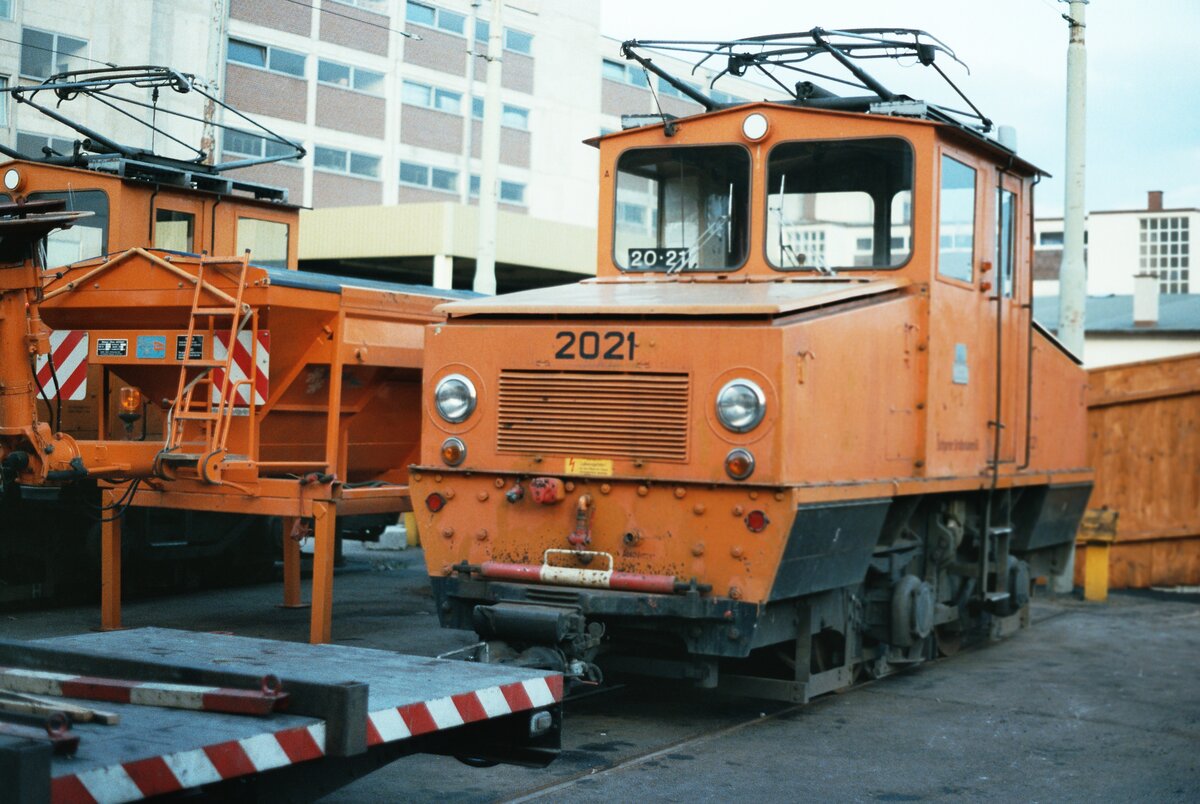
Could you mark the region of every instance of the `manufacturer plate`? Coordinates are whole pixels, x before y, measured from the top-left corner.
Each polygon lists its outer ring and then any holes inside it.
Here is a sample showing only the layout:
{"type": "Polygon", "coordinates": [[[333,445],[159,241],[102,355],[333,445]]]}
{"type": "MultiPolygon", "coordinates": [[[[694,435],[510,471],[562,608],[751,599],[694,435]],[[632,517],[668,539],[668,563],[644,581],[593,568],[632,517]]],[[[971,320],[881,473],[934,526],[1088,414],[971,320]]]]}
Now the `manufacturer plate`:
{"type": "Polygon", "coordinates": [[[125,357],[128,352],[128,339],[97,339],[96,344],[96,357],[125,357]]]}

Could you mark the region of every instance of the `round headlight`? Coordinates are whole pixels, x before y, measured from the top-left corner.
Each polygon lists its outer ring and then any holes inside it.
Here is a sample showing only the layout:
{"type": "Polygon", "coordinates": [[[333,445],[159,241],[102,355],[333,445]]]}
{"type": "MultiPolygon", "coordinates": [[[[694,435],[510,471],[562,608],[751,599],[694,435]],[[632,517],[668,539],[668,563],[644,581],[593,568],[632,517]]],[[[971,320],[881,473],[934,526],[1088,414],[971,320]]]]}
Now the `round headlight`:
{"type": "Polygon", "coordinates": [[[453,374],[442,379],[437,385],[435,391],[435,406],[439,415],[448,422],[455,423],[461,422],[468,418],[475,408],[476,404],[476,391],[470,380],[461,374],[453,374]]]}
{"type": "Polygon", "coordinates": [[[9,168],[4,174],[3,182],[6,189],[10,191],[15,191],[19,189],[22,183],[22,176],[18,170],[9,168]]]}
{"type": "Polygon", "coordinates": [[[764,393],[759,386],[750,380],[736,379],[725,384],[718,393],[716,399],[716,414],[723,426],[732,431],[740,433],[749,431],[758,425],[765,415],[766,401],[764,393]]]}

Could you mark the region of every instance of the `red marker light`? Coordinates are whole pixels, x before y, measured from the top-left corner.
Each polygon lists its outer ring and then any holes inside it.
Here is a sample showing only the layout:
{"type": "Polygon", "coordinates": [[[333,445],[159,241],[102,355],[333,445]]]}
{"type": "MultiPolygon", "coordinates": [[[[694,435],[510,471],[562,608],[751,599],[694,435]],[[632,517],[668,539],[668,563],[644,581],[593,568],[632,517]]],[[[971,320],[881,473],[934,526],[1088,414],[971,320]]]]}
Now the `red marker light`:
{"type": "Polygon", "coordinates": [[[443,509],[446,503],[446,498],[440,494],[435,492],[427,496],[425,503],[429,511],[436,513],[443,509]]]}
{"type": "Polygon", "coordinates": [[[758,533],[763,531],[770,523],[770,522],[764,511],[758,510],[753,510],[747,514],[744,521],[747,527],[751,532],[758,533]]]}

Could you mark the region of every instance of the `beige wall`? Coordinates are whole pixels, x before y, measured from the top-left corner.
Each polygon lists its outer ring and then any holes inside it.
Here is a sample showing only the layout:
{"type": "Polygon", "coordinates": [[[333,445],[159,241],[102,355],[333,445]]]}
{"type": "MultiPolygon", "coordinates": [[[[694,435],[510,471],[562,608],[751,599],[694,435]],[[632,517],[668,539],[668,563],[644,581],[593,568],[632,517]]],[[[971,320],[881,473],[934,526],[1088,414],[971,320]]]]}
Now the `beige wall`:
{"type": "Polygon", "coordinates": [[[284,0],[231,0],[230,7],[231,18],[269,27],[278,30],[306,36],[310,34],[312,23],[312,11],[309,3],[298,4],[284,0]]]}
{"type": "Polygon", "coordinates": [[[321,19],[319,38],[323,41],[384,56],[388,54],[389,33],[387,29],[391,26],[388,17],[341,3],[328,3],[327,10],[337,12],[324,14],[321,19]]]}
{"type": "Polygon", "coordinates": [[[326,85],[318,85],[316,92],[316,125],[376,138],[382,137],[385,127],[386,103],[383,98],[326,85]]]}
{"type": "Polygon", "coordinates": [[[398,200],[399,204],[416,203],[435,203],[453,201],[457,199],[458,194],[415,187],[407,185],[400,185],[398,189],[398,200]]]}
{"type": "Polygon", "coordinates": [[[460,153],[462,149],[462,116],[405,104],[402,108],[400,142],[409,145],[454,153],[460,153]]]}
{"type": "Polygon", "coordinates": [[[504,88],[530,94],[534,94],[534,59],[528,56],[505,51],[501,83],[504,88]]]}
{"type": "Polygon", "coordinates": [[[629,114],[649,112],[653,102],[649,91],[635,87],[631,85],[605,79],[602,83],[601,92],[601,109],[604,114],[616,116],[623,114],[629,114]]]}
{"type": "Polygon", "coordinates": [[[382,182],[314,170],[313,175],[313,201],[311,206],[315,209],[332,207],[380,204],[382,199],[382,182]]]}
{"type": "MultiPolygon", "coordinates": [[[[425,67],[459,76],[465,75],[467,42],[465,38],[433,29],[417,26],[410,26],[421,36],[421,40],[407,40],[404,45],[404,63],[425,67]]],[[[485,63],[480,59],[480,65],[485,63]]]]}
{"type": "MultiPolygon", "coordinates": [[[[500,160],[502,164],[518,167],[530,167],[530,162],[532,138],[530,132],[517,129],[501,128],[501,151],[500,160]]],[[[472,157],[480,159],[482,127],[479,121],[475,121],[472,130],[472,157]]]]}
{"type": "Polygon", "coordinates": [[[226,102],[240,111],[251,114],[257,114],[304,123],[307,113],[307,88],[305,80],[230,63],[226,71],[226,102]]]}

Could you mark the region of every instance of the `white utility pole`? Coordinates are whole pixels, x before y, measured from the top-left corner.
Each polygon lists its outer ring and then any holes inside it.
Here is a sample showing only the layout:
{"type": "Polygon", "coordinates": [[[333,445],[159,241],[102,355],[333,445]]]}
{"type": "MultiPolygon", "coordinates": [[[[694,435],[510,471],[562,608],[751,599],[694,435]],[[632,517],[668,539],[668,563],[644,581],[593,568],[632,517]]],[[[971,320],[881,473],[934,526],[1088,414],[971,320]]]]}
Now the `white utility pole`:
{"type": "Polygon", "coordinates": [[[1084,256],[1085,204],[1086,91],[1085,9],[1089,0],[1070,0],[1068,13],[1069,37],[1067,65],[1065,183],[1063,254],[1060,273],[1060,307],[1058,339],[1081,360],[1084,355],[1084,336],[1086,293],[1086,266],[1084,256]]]}
{"type": "MultiPolygon", "coordinates": [[[[1067,71],[1065,178],[1064,224],[1063,251],[1060,276],[1058,337],[1065,347],[1082,360],[1084,356],[1086,289],[1086,267],[1084,255],[1085,209],[1086,87],[1085,10],[1088,0],[1069,0],[1069,13],[1065,15],[1069,28],[1067,71]]],[[[1073,588],[1075,551],[1073,543],[1064,570],[1053,579],[1054,592],[1069,593],[1073,588]]]]}
{"type": "Polygon", "coordinates": [[[472,0],[467,33],[468,43],[467,48],[466,83],[468,88],[463,126],[463,139],[461,158],[463,180],[460,190],[460,203],[468,206],[470,199],[470,183],[473,130],[473,111],[474,91],[478,42],[475,33],[479,17],[480,0],[472,0]]]}
{"type": "Polygon", "coordinates": [[[476,266],[473,288],[476,292],[492,295],[496,293],[495,259],[496,253],[497,206],[502,108],[501,99],[501,76],[503,45],[502,0],[492,0],[492,12],[489,28],[487,63],[488,63],[481,144],[481,171],[479,201],[479,221],[476,266]]]}
{"type": "MultiPolygon", "coordinates": [[[[229,15],[228,0],[211,0],[211,16],[205,65],[208,81],[207,90],[212,94],[223,97],[223,91],[226,45],[226,25],[229,15]]],[[[203,114],[203,125],[200,148],[206,153],[205,164],[216,164],[215,154],[217,147],[216,129],[214,123],[224,121],[216,121],[216,105],[210,100],[205,103],[203,114]]]]}

